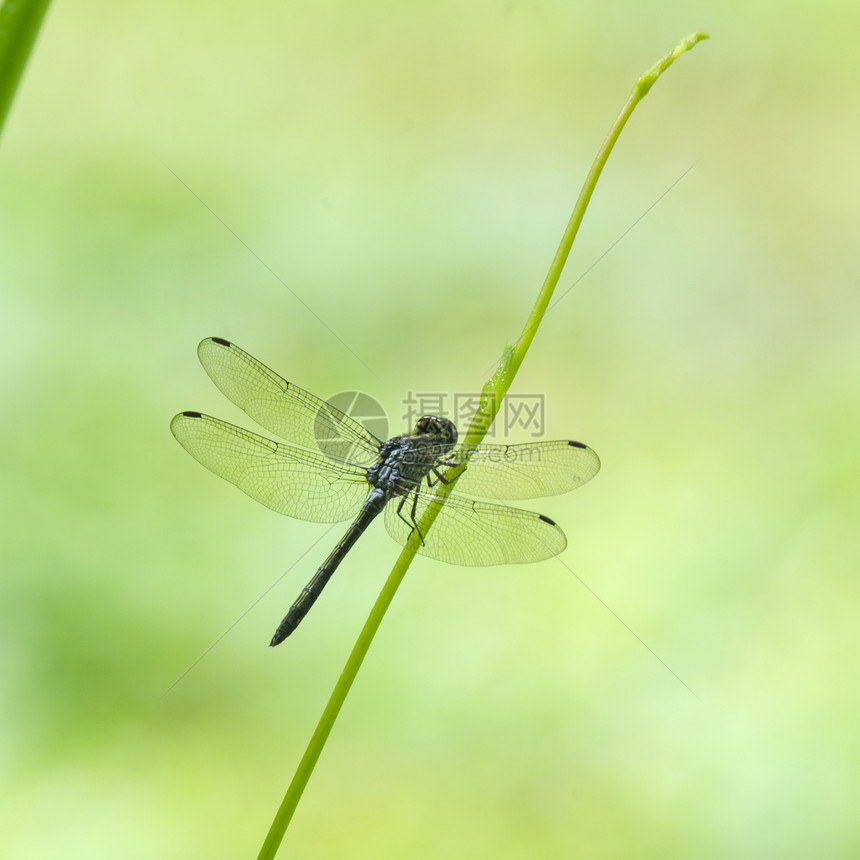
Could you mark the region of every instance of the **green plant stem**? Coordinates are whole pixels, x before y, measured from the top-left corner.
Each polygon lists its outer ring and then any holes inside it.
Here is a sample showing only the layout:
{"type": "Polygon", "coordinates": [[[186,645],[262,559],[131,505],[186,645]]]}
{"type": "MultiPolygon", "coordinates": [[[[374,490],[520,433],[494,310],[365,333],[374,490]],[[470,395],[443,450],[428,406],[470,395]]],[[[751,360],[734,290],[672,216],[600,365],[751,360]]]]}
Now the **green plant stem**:
{"type": "Polygon", "coordinates": [[[47,10],[50,0],[7,0],[0,9],[0,132],[1,134],[16,91],[47,10]]]}
{"type": "MultiPolygon", "coordinates": [[[[557,285],[579,227],[598,180],[618,137],[637,104],[641,101],[662,73],[681,55],[708,35],[700,31],[689,36],[637,80],[628,99],[605,139],[587,176],[543,285],[518,341],[513,347],[507,346],[496,372],[483,389],[481,403],[468,429],[465,440],[467,444],[477,444],[484,438],[529,348],[557,285]]],[[[398,558],[373,607],[341,674],[275,817],[257,860],[271,860],[275,855],[332,727],[381,622],[419,547],[419,540],[414,533],[398,558]]],[[[442,484],[437,492],[437,501],[430,505],[419,523],[420,532],[426,534],[457,480],[455,476],[451,484],[442,484]]]]}
{"type": "Polygon", "coordinates": [[[384,616],[408,568],[414,553],[408,557],[404,550],[386,581],[350,654],[291,782],[259,854],[259,858],[274,858],[285,832],[345,699],[384,616]]]}
{"type": "Polygon", "coordinates": [[[599,178],[617,140],[636,106],[645,96],[659,77],[680,55],[693,48],[698,42],[709,37],[705,32],[699,31],[687,37],[636,81],[626,102],[603,142],[588,173],[556,253],[534,306],[519,338],[513,349],[509,370],[496,388],[497,410],[528,350],[546,311],[599,178]]]}

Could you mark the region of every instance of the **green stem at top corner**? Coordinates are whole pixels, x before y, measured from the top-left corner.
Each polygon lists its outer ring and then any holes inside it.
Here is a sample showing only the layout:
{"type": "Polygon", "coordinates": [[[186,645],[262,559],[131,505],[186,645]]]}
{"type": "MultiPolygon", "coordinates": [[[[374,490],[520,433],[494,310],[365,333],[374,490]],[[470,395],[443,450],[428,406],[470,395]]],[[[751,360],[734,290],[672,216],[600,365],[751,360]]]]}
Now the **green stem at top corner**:
{"type": "Polygon", "coordinates": [[[1,134],[17,89],[51,0],[6,0],[0,8],[0,132],[1,134]]]}
{"type": "MultiPolygon", "coordinates": [[[[493,376],[484,387],[480,405],[466,433],[465,443],[477,444],[484,438],[525,356],[546,311],[567,259],[593,191],[617,139],[635,107],[644,97],[662,73],[681,55],[709,36],[701,30],[688,36],[637,80],[625,105],[605,138],[588,174],[543,285],[518,341],[512,346],[506,346],[500,363],[493,376]]],[[[418,540],[414,534],[399,556],[372,609],[341,674],[275,817],[257,859],[273,860],[291,819],[348,692],[384,616],[418,549],[418,540]]],[[[443,486],[439,490],[440,502],[430,506],[419,524],[420,532],[426,534],[452,486],[443,486]]]]}
{"type": "Polygon", "coordinates": [[[558,248],[536,301],[517,342],[505,354],[493,379],[485,389],[488,412],[479,420],[477,415],[467,434],[469,442],[479,442],[492,422],[524,358],[549,305],[597,182],[620,134],[638,103],[645,97],[661,74],[680,56],[691,49],[699,42],[710,37],[703,31],[697,31],[683,39],[676,47],[656,63],[636,81],[627,100],[604,140],[589,170],[558,248]],[[486,429],[476,439],[471,437],[474,427],[479,433],[483,425],[486,429]]]}

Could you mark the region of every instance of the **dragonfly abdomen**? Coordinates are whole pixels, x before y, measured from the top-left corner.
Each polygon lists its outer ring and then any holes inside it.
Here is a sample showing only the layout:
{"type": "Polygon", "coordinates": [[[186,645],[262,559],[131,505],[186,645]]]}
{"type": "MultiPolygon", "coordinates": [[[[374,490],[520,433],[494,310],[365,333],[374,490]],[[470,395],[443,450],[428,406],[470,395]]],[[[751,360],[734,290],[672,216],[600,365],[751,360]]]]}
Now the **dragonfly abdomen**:
{"type": "Polygon", "coordinates": [[[276,646],[286,639],[296,628],[311,608],[343,559],[372,521],[383,509],[390,495],[382,489],[374,488],[358,515],[344,536],[338,543],[296,600],[278,627],[270,643],[271,646],[276,646]]]}

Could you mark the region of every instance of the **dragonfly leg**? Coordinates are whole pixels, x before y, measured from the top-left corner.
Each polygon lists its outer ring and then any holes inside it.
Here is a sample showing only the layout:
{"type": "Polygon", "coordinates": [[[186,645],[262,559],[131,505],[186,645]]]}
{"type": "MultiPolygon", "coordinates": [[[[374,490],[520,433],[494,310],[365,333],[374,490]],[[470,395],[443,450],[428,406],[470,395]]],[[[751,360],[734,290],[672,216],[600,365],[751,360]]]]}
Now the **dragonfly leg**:
{"type": "Polygon", "coordinates": [[[433,488],[439,481],[445,485],[451,484],[452,482],[446,479],[441,473],[437,467],[433,467],[431,470],[433,476],[435,476],[435,480],[432,479],[430,473],[427,474],[427,481],[428,487],[433,488]]]}
{"type": "MultiPolygon", "coordinates": [[[[428,486],[432,488],[436,483],[440,482],[445,485],[449,485],[454,482],[446,479],[437,466],[433,466],[427,476],[427,480],[428,486]],[[434,475],[436,480],[431,480],[431,473],[434,475]]],[[[464,464],[465,460],[458,461],[442,459],[438,462],[448,468],[456,468],[464,464]]]]}
{"type": "Polygon", "coordinates": [[[412,531],[416,531],[419,535],[422,545],[424,545],[424,539],[417,522],[416,516],[418,496],[416,492],[413,496],[412,510],[409,518],[403,515],[402,510],[406,502],[408,497],[403,497],[400,501],[397,508],[397,515],[408,525],[412,531]]]}

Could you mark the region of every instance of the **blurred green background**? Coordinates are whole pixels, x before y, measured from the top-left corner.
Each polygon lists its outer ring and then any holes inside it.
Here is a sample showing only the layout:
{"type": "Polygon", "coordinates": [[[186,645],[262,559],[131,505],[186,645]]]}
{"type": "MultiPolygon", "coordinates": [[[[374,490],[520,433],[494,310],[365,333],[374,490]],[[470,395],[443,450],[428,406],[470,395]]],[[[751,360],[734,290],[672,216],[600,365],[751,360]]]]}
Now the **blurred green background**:
{"type": "Polygon", "coordinates": [[[184,408],[240,419],[198,366],[194,347],[206,334],[226,337],[320,396],[360,388],[388,407],[395,433],[406,391],[478,391],[506,341],[517,337],[597,147],[638,75],[689,32],[704,27],[713,37],[676,63],[634,114],[598,188],[558,294],[588,272],[548,316],[513,390],[546,395],[548,438],[579,438],[599,451],[604,469],[586,489],[532,506],[562,523],[570,543],[562,559],[698,694],[696,699],[561,564],[470,570],[419,559],[399,592],[287,834],[283,857],[416,858],[847,858],[860,856],[860,726],[858,584],[860,487],[858,142],[857,4],[698,3],[259,3],[252,6],[89,0],[51,8],[0,147],[2,566],[0,605],[0,854],[8,858],[254,857],[346,655],[398,551],[379,525],[359,543],[297,635],[275,651],[265,647],[275,625],[342,531],[278,517],[200,467],[170,437],[168,419],[184,408]],[[293,289],[370,367],[366,370],[290,293],[293,289]],[[252,610],[174,687],[169,686],[253,604],[252,610]]]}

